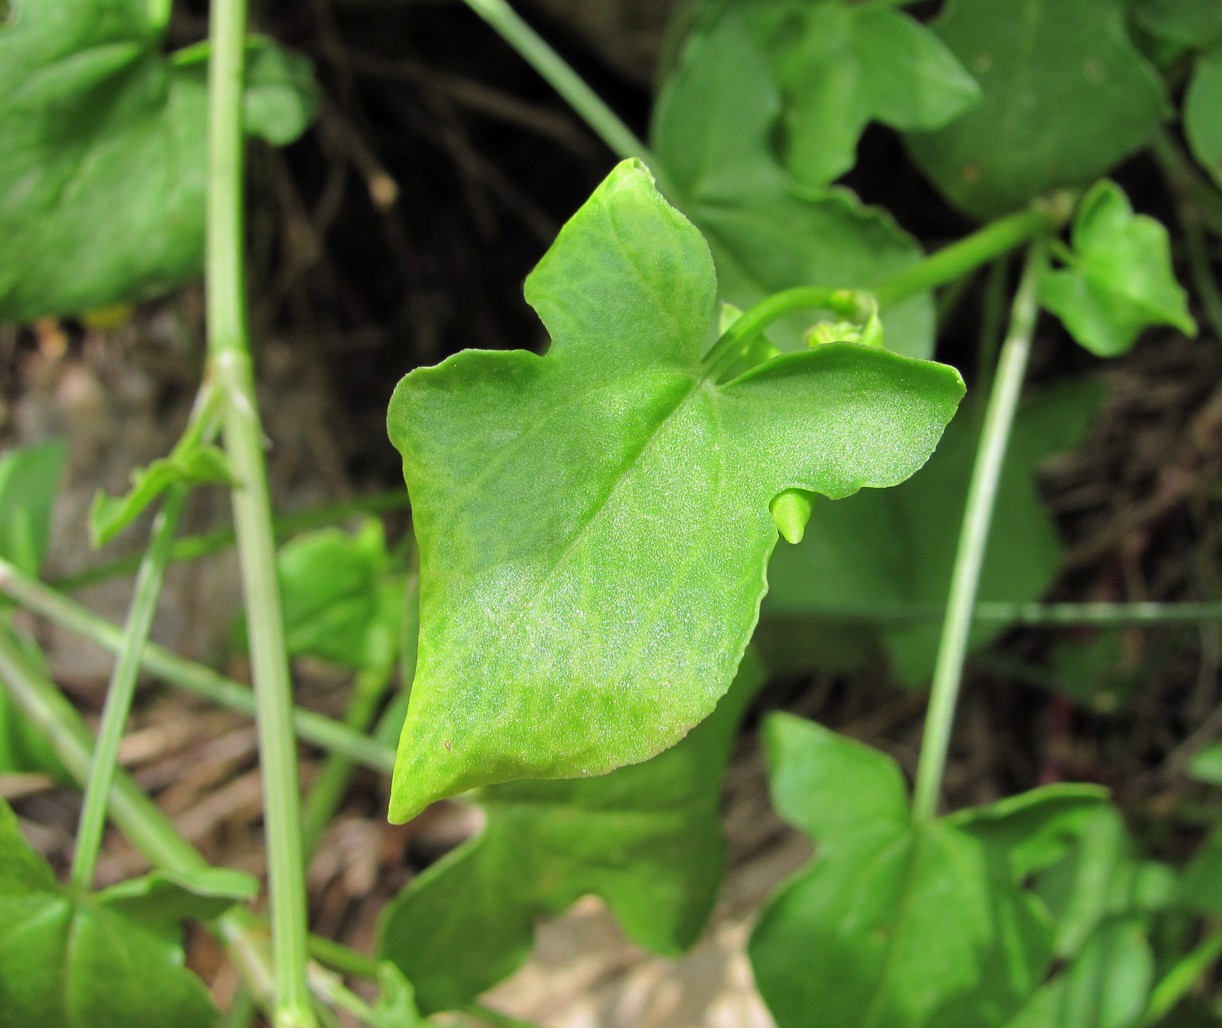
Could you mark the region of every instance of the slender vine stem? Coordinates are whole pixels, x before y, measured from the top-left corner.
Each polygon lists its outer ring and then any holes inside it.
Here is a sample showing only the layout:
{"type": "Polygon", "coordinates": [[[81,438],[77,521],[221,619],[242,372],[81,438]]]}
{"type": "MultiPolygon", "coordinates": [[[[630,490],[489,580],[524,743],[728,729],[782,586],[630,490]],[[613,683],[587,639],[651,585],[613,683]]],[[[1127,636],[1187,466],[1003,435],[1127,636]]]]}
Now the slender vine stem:
{"type": "Polygon", "coordinates": [[[1029,356],[1038,311],[1037,288],[1045,258],[1043,247],[1037,243],[1030,248],[1012,309],[1011,325],[1002,349],[975,462],[952,575],[948,606],[941,636],[914,790],[913,815],[917,822],[931,821],[936,815],[979,582],[1001,471],[1029,356]]]}
{"type": "Polygon", "coordinates": [[[246,27],[246,0],[214,0],[211,10],[211,54],[208,85],[208,193],[206,251],[206,288],[209,354],[217,382],[226,397],[224,435],[227,455],[238,483],[232,498],[252,659],[264,799],[275,987],[274,1022],[278,1028],[304,1028],[315,1024],[306,974],[307,921],[298,776],[291,718],[291,686],[284,637],[261,428],[248,345],[244,265],[243,171],[244,167],[243,89],[246,27]]]}
{"type": "Polygon", "coordinates": [[[635,157],[642,158],[662,183],[660,166],[644,144],[566,62],[503,0],[465,0],[467,6],[488,23],[541,77],[545,79],[606,145],[621,158],[635,157]]]}
{"type": "Polygon", "coordinates": [[[70,877],[72,882],[86,890],[91,885],[102,840],[109,797],[123,734],[131,708],[143,650],[149,635],[167,563],[169,546],[174,536],[186,497],[186,487],[179,485],[170,489],[154,522],[151,539],[138,575],[122,647],[112,672],[81,810],[70,877]]]}

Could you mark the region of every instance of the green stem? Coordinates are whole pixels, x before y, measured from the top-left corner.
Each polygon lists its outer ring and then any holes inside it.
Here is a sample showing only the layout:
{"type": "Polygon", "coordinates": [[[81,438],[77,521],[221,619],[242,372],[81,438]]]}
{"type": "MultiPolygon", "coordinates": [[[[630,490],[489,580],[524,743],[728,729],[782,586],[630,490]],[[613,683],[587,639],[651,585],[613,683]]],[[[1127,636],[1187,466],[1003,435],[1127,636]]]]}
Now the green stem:
{"type": "Polygon", "coordinates": [[[707,352],[703,360],[709,376],[714,377],[774,322],[789,314],[804,310],[822,309],[849,320],[864,322],[869,316],[872,308],[869,294],[849,290],[803,285],[773,294],[751,307],[737,318],[707,352]]]}
{"type": "MultiPolygon", "coordinates": [[[[124,636],[120,630],[91,611],[24,573],[0,557],[0,592],[32,611],[114,653],[121,652],[124,636]]],[[[187,690],[235,711],[250,715],[256,714],[256,699],[249,688],[204,666],[182,658],[150,642],[141,653],[141,663],[145,670],[187,690]]],[[[302,739],[330,751],[342,754],[356,763],[382,773],[390,773],[394,764],[394,747],[372,740],[324,716],[298,707],[291,712],[294,729],[302,739]]]]}
{"type": "Polygon", "coordinates": [[[1057,194],[1048,201],[999,219],[915,263],[877,284],[872,290],[881,310],[892,308],[913,296],[924,293],[954,281],[973,270],[996,259],[1023,244],[1055,231],[1065,222],[1072,210],[1072,204],[1067,195],[1057,194]]]}
{"type": "Polygon", "coordinates": [[[284,637],[261,428],[248,345],[245,291],[243,185],[244,155],[243,96],[246,22],[245,0],[213,0],[210,33],[213,45],[208,80],[208,185],[206,255],[206,297],[209,357],[226,401],[224,431],[227,456],[239,485],[231,492],[251,652],[263,786],[273,958],[276,987],[273,1021],[278,1028],[315,1025],[306,973],[307,920],[297,765],[291,718],[291,686],[284,637]]]}
{"type": "Polygon", "coordinates": [[[186,488],[177,485],[169,490],[154,523],[151,540],[138,575],[122,647],[112,672],[80,816],[70,877],[72,882],[84,889],[91,887],[105,826],[107,806],[120,746],[134,695],[142,651],[148,639],[167,563],[168,551],[185,502],[186,488]]]}
{"type": "MultiPolygon", "coordinates": [[[[409,508],[406,490],[398,489],[364,497],[321,506],[310,510],[276,517],[272,527],[278,540],[306,530],[332,525],[354,515],[386,513],[409,508]]],[[[49,579],[51,584],[64,591],[74,591],[93,584],[129,574],[139,568],[140,556],[135,555],[114,560],[70,575],[49,579]]],[[[233,546],[236,537],[232,529],[221,530],[175,539],[170,550],[170,560],[175,562],[209,556],[233,546]]]]}
{"type": "Polygon", "coordinates": [[[483,19],[546,80],[612,151],[622,158],[637,157],[645,161],[662,184],[662,169],[644,144],[560,56],[527,24],[518,16],[505,0],[465,0],[468,6],[483,19]]]}
{"type": "Polygon", "coordinates": [[[1222,955],[1222,929],[1214,928],[1197,946],[1177,962],[1153,989],[1142,1021],[1143,1025],[1155,1025],[1162,1021],[1222,955]]]}
{"type": "Polygon", "coordinates": [[[973,472],[953,570],[947,611],[939,647],[913,796],[913,816],[919,823],[935,818],[980,577],[1000,475],[1029,356],[1038,309],[1037,288],[1044,261],[1043,248],[1037,244],[1030,249],[1013,305],[1010,329],[1003,346],[986,414],[973,472]]]}
{"type": "Polygon", "coordinates": [[[319,936],[309,937],[309,954],[319,963],[350,976],[376,981],[377,975],[378,960],[333,940],[319,936]]]}

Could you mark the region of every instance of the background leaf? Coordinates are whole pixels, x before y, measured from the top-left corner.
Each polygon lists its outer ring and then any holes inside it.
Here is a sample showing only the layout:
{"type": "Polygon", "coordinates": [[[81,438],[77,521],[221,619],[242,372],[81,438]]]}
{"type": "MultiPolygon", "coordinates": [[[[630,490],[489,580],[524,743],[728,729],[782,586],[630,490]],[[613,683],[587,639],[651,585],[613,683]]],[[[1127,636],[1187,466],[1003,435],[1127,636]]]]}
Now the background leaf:
{"type": "Polygon", "coordinates": [[[1059,317],[1076,341],[1098,356],[1115,356],[1129,349],[1146,326],[1168,324],[1191,336],[1196,333],[1196,325],[1188,310],[1186,295],[1173,276],[1167,229],[1159,222],[1145,215],[1135,215],[1123,191],[1111,181],[1098,182],[1080,202],[1071,229],[1072,250],[1065,270],[1046,271],[1040,281],[1039,302],[1059,317]]]}
{"type": "Polygon", "coordinates": [[[1168,110],[1160,79],[1126,38],[1121,0],[951,0],[932,29],[977,80],[984,91],[982,103],[943,129],[907,134],[908,147],[919,165],[953,204],[983,221],[1022,206],[1054,186],[1086,185],[1149,140],[1168,110]]]}
{"type": "Polygon", "coordinates": [[[583,777],[642,760],[668,747],[708,714],[728,687],[757,619],[767,559],[778,537],[768,504],[780,490],[799,487],[834,497],[903,480],[927,458],[962,393],[954,370],[861,345],[833,344],[775,358],[725,385],[700,361],[716,320],[713,266],[700,233],[658,195],[644,167],[630,160],[617,167],[569,223],[527,281],[526,294],[553,336],[549,354],[468,351],[403,378],[392,397],[387,426],[403,460],[420,551],[421,628],[418,660],[392,786],[391,819],[408,819],[437,797],[518,777],[583,777]]]}
{"type": "Polygon", "coordinates": [[[762,667],[748,655],[730,691],[711,716],[674,747],[645,762],[599,777],[575,781],[521,782],[491,787],[479,796],[489,818],[484,831],[419,876],[385,910],[378,953],[401,968],[415,986],[422,1011],[458,1008],[521,966],[531,949],[536,918],[561,912],[588,892],[604,898],[633,942],[671,956],[693,944],[713,907],[723,874],[724,848],[718,812],[722,775],[744,707],[762,680],[762,667]]]}
{"type": "MultiPolygon", "coordinates": [[[[978,443],[981,411],[971,402],[949,426],[929,463],[906,483],[885,491],[863,493],[832,504],[817,497],[802,544],[780,547],[770,567],[770,591],[762,611],[765,621],[793,625],[795,619],[805,619],[805,635],[841,636],[847,629],[836,622],[837,614],[868,618],[913,605],[944,605],[970,476],[978,443]],[[810,624],[810,619],[828,618],[826,627],[810,624]]],[[[1073,445],[1083,434],[1101,397],[1101,387],[1084,380],[1065,384],[1028,399],[1018,413],[1001,478],[992,532],[981,577],[980,599],[1021,602],[1037,600],[1051,583],[1059,566],[1062,545],[1035,486],[1035,469],[1050,454],[1073,445]]],[[[906,683],[919,684],[932,672],[940,629],[937,618],[905,624],[900,622],[856,629],[882,642],[897,676],[906,683]]],[[[1005,628],[1001,625],[974,626],[969,642],[974,649],[985,645],[1005,628]]]]}
{"type": "Polygon", "coordinates": [[[163,292],[202,273],[206,144],[205,86],[200,68],[178,67],[161,53],[163,26],[151,24],[146,0],[13,0],[10,25],[0,36],[0,163],[0,321],[22,321],[49,314],[71,314],[163,292]]]}
{"type": "MultiPolygon", "coordinates": [[[[667,79],[653,112],[652,145],[664,165],[671,200],[699,227],[708,240],[717,267],[719,296],[735,306],[747,307],[773,293],[799,284],[866,289],[922,258],[921,248],[882,209],[865,207],[845,188],[800,194],[771,151],[771,136],[782,109],[782,98],[765,57],[753,43],[734,7],[687,41],[678,67],[667,79]]],[[[931,296],[923,293],[887,311],[883,319],[888,349],[911,356],[928,357],[933,353],[934,318],[931,296]]],[[[770,328],[769,336],[782,350],[800,350],[815,315],[805,314],[783,319],[770,328]]]]}
{"type": "Polygon", "coordinates": [[[809,1025],[821,1028],[959,1028],[1004,1024],[1042,979],[1052,952],[1052,929],[1041,903],[1020,885],[1023,871],[1057,855],[1049,840],[1081,828],[1081,811],[1100,804],[1099,791],[1037,793],[990,813],[988,808],[923,825],[912,820],[903,778],[890,757],[790,715],[772,715],[764,728],[774,803],[785,818],[814,837],[816,858],[769,899],[750,941],[749,951],[758,987],[780,1027],[809,1025]],[[1029,832],[1045,840],[1040,846],[1015,852],[1010,844],[1024,841],[1029,832]]]}
{"type": "MultiPolygon", "coordinates": [[[[1198,57],[1195,62],[1191,78],[1185,94],[1183,111],[1185,135],[1190,149],[1196,159],[1218,185],[1222,188],[1222,46],[1198,57]]],[[[1222,16],[1215,12],[1218,23],[1222,26],[1222,16]]]]}
{"type": "Polygon", "coordinates": [[[127,919],[100,897],[60,887],[49,867],[26,845],[10,808],[0,800],[0,947],[0,1015],[6,1024],[46,1026],[50,1028],[112,1028],[140,1024],[170,1024],[184,1028],[215,1025],[217,1014],[199,978],[184,968],[181,941],[127,919]]]}

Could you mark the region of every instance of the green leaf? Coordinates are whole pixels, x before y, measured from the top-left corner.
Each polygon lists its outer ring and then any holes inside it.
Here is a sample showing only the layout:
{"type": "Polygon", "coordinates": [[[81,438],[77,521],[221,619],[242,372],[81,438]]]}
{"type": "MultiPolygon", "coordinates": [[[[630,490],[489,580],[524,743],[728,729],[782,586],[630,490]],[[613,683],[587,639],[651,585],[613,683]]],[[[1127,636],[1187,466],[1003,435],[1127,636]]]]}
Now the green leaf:
{"type": "MultiPolygon", "coordinates": [[[[311,655],[348,667],[373,670],[388,668],[395,660],[403,619],[404,580],[402,574],[393,573],[381,523],[369,518],[355,535],[333,528],[301,535],[281,548],[277,560],[283,602],[287,652],[292,656],[311,655]]],[[[244,632],[245,620],[239,619],[239,630],[244,632]]]]}
{"type": "Polygon", "coordinates": [[[1052,930],[1040,901],[1019,885],[1024,871],[1058,855],[1057,837],[1079,831],[1085,811],[1100,804],[1097,790],[1049,790],[929,824],[913,822],[901,771],[888,756],[789,715],[772,715],[764,727],[774,804],[785,819],[814,837],[817,857],[769,899],[751,939],[749,952],[758,988],[781,1028],[803,1024],[823,1028],[898,1028],[1001,1025],[1043,979],[1052,950],[1052,930]],[[1041,841],[1025,843],[1027,832],[1041,841]]]}
{"type": "Polygon", "coordinates": [[[1196,335],[1196,324],[1188,311],[1186,295],[1173,276],[1167,230],[1160,222],[1143,215],[1134,215],[1127,198],[1119,187],[1107,180],[1097,183],[1080,202],[1071,230],[1072,251],[1066,269],[1045,272],[1040,283],[1040,303],[1059,317],[1076,341],[1098,356],[1114,356],[1129,350],[1144,327],[1159,324],[1170,325],[1189,335],[1196,335]]]}
{"type": "Polygon", "coordinates": [[[942,130],[908,134],[908,144],[919,165],[953,204],[982,221],[1022,206],[1052,187],[1088,184],[1149,140],[1169,110],[1159,77],[1127,40],[1121,0],[952,0],[932,29],[984,88],[981,104],[942,130]]]}
{"type": "Polygon", "coordinates": [[[159,294],[202,272],[206,165],[206,102],[204,78],[200,68],[178,66],[162,53],[164,26],[150,19],[148,0],[12,0],[12,22],[0,36],[0,259],[0,321],[24,321],[43,315],[74,313],[159,294]]]}
{"type": "Polygon", "coordinates": [[[588,892],[604,898],[632,941],[655,952],[673,956],[695,942],[713,906],[721,881],[725,856],[719,816],[720,782],[743,709],[763,677],[759,663],[748,655],[732,689],[711,716],[674,747],[648,761],[587,780],[514,783],[492,787],[479,796],[488,818],[484,831],[420,875],[385,910],[378,954],[400,967],[414,984],[422,1011],[458,1008],[520,966],[531,950],[535,919],[562,911],[588,892]]]}
{"type": "Polygon", "coordinates": [[[318,92],[312,63],[303,55],[283,49],[265,37],[254,37],[248,45],[244,100],[244,122],[246,131],[276,146],[287,145],[301,136],[314,118],[318,104],[318,92]]]}
{"type": "MultiPolygon", "coordinates": [[[[804,619],[803,634],[838,635],[844,631],[837,618],[883,616],[912,606],[939,607],[945,603],[981,422],[979,406],[970,402],[947,429],[933,457],[917,476],[892,490],[864,493],[832,504],[817,497],[802,544],[780,548],[770,568],[771,588],[762,613],[766,623],[804,619]],[[825,627],[809,624],[811,619],[828,621],[825,627]]],[[[1060,386],[1027,400],[1017,415],[999,485],[994,522],[982,572],[979,595],[981,600],[1023,602],[1039,599],[1058,572],[1062,549],[1053,523],[1038,494],[1034,478],[1037,467],[1049,454],[1071,447],[1083,434],[1102,395],[1096,383],[1080,381],[1060,386]]],[[[896,675],[907,684],[919,684],[933,671],[940,631],[938,619],[880,624],[873,630],[886,649],[896,675]]],[[[974,626],[969,643],[974,650],[987,644],[1005,629],[1003,625],[974,626]]]]}
{"type": "Polygon", "coordinates": [[[1128,0],[1128,10],[1131,18],[1144,30],[1157,38],[1184,48],[1205,50],[1222,40],[1222,4],[1217,0],[1128,0]]]}
{"type": "Polygon", "coordinates": [[[216,918],[236,902],[255,899],[259,891],[258,881],[250,874],[231,869],[209,867],[187,876],[164,871],[155,871],[142,877],[121,882],[102,891],[97,897],[98,902],[131,922],[175,940],[181,936],[181,925],[184,920],[208,921],[216,918]]]}
{"type": "Polygon", "coordinates": [[[1188,909],[1204,912],[1216,916],[1222,916],[1222,828],[1215,828],[1209,835],[1204,844],[1185,869],[1179,887],[1180,902],[1188,909]]]}
{"type": "Polygon", "coordinates": [[[46,555],[50,540],[52,508],[68,451],[60,440],[48,443],[12,449],[0,457],[0,554],[26,574],[36,576],[46,555]]]}
{"type": "MultiPolygon", "coordinates": [[[[0,773],[47,773],[63,784],[72,784],[75,780],[63,766],[43,732],[15,704],[4,687],[4,683],[0,682],[0,773]]],[[[7,633],[15,644],[24,650],[33,665],[42,669],[50,676],[43,653],[34,640],[14,627],[9,620],[0,619],[0,632],[7,633]]]]}
{"type": "Polygon", "coordinates": [[[138,517],[172,485],[226,484],[234,481],[224,452],[216,446],[204,445],[190,448],[186,452],[156,459],[146,467],[134,469],[131,474],[132,487],[123,497],[111,497],[99,491],[95,496],[90,511],[90,529],[93,546],[98,547],[106,544],[138,517]]]}
{"type": "Polygon", "coordinates": [[[963,391],[953,369],[849,343],[774,358],[726,384],[700,360],[716,324],[716,284],[707,247],[697,230],[661,198],[638,161],[619,165],[567,225],[526,283],[526,294],[553,336],[549,354],[468,351],[403,378],[394,392],[387,420],[391,439],[402,455],[420,553],[421,627],[418,660],[392,786],[391,818],[405,821],[435,799],[472,787],[524,777],[590,776],[645,759],[673,744],[708,714],[728,687],[757,619],[767,561],[778,537],[769,502],[782,489],[802,488],[834,497],[903,480],[927,458],[963,391]]]}
{"type": "Polygon", "coordinates": [[[1154,959],[1141,916],[1127,915],[1106,920],[1091,934],[1066,970],[1041,987],[1015,1018],[1005,1023],[1007,1028],[1134,1028],[1139,1024],[1149,998],[1154,976],[1154,959]]]}
{"type": "MultiPolygon", "coordinates": [[[[666,82],[653,113],[652,145],[663,165],[671,199],[706,235],[716,263],[721,298],[738,306],[748,307],[770,294],[799,284],[866,289],[922,258],[920,247],[882,209],[863,207],[848,190],[838,189],[800,196],[769,148],[773,127],[782,110],[782,99],[767,61],[734,13],[728,9],[709,29],[690,38],[679,65],[666,82]]],[[[886,312],[883,319],[888,348],[911,356],[928,357],[933,349],[934,321],[932,298],[924,293],[886,312]]],[[[773,325],[769,335],[782,350],[801,350],[812,319],[795,315],[773,325]]]]}
{"type": "Polygon", "coordinates": [[[128,1025],[170,1024],[184,1028],[212,1026],[218,1016],[199,978],[184,968],[181,941],[130,920],[101,897],[64,888],[57,883],[48,865],[26,845],[10,808],[0,800],[0,950],[0,1012],[5,1024],[45,1026],[49,1028],[117,1028],[128,1025]]]}
{"type": "Polygon", "coordinates": [[[1190,149],[1196,159],[1211,176],[1216,184],[1222,187],[1222,46],[1200,56],[1195,62],[1191,78],[1185,94],[1183,111],[1185,135],[1190,149]]]}
{"type": "Polygon", "coordinates": [[[1198,780],[1213,785],[1222,785],[1222,742],[1215,743],[1193,756],[1188,766],[1188,774],[1198,780]]]}
{"type": "Polygon", "coordinates": [[[857,142],[868,122],[879,121],[901,130],[939,129],[980,101],[979,86],[931,31],[901,12],[835,0],[816,0],[798,5],[789,0],[750,0],[732,6],[752,39],[766,57],[785,105],[780,115],[781,147],[787,169],[805,188],[822,188],[854,165],[857,142]]]}
{"type": "Polygon", "coordinates": [[[370,1023],[376,1028],[419,1028],[429,1023],[421,1015],[416,1003],[414,988],[394,964],[383,960],[378,966],[378,978],[379,992],[370,1023]]]}

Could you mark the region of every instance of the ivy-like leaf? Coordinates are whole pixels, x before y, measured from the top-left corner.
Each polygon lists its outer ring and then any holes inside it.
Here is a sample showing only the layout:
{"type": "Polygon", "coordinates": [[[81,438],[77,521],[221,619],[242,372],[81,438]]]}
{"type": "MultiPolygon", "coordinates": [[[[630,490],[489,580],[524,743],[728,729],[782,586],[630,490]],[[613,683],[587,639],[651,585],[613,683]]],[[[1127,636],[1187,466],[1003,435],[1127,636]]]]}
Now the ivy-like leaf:
{"type": "Polygon", "coordinates": [[[21,321],[48,314],[75,313],[164,292],[202,272],[206,171],[206,100],[204,80],[198,68],[179,67],[162,53],[164,26],[151,21],[148,0],[10,0],[9,26],[0,36],[0,239],[0,321],[21,321]]]}
{"type": "Polygon", "coordinates": [[[982,221],[1022,206],[1052,187],[1088,184],[1149,139],[1169,110],[1160,78],[1127,39],[1120,0],[951,0],[932,29],[976,78],[984,92],[981,104],[943,129],[906,136],[915,159],[950,202],[982,221]]]}
{"type": "Polygon", "coordinates": [[[172,485],[225,484],[233,480],[225,453],[216,446],[200,445],[170,456],[153,460],[148,466],[134,469],[131,474],[132,487],[122,497],[111,497],[100,491],[95,496],[90,509],[90,532],[94,547],[103,546],[134,521],[172,485]]]}
{"type": "Polygon", "coordinates": [[[744,707],[762,680],[762,667],[748,654],[732,688],[714,713],[677,745],[646,762],[586,780],[514,783],[490,787],[479,798],[489,817],[484,831],[419,876],[385,909],[379,953],[399,966],[414,984],[421,1009],[427,1012],[460,1007],[521,966],[531,950],[535,919],[563,911],[585,894],[596,894],[606,901],[631,939],[654,952],[673,956],[695,942],[714,904],[723,874],[724,850],[719,814],[722,775],[744,707]]]}
{"type": "Polygon", "coordinates": [[[395,768],[390,816],[407,820],[437,797],[518,777],[584,777],[640,761],[672,745],[710,712],[728,687],[756,622],[767,560],[778,537],[768,504],[784,488],[803,488],[834,497],[903,480],[927,458],[962,394],[961,378],[949,368],[854,344],[832,344],[770,360],[726,384],[701,359],[716,320],[716,284],[708,248],[697,230],[661,198],[640,162],[627,161],[618,166],[566,226],[526,283],[526,296],[553,336],[550,353],[467,351],[403,378],[392,397],[387,427],[403,461],[420,551],[421,627],[417,669],[395,768]]]}
{"type": "Polygon", "coordinates": [[[899,1028],[1000,1025],[1017,1010],[1044,977],[1052,951],[1052,926],[1038,899],[1020,885],[1022,875],[1062,852],[1053,840],[1080,832],[1088,810],[1102,803],[1102,790],[1083,787],[1038,791],[1021,800],[924,824],[913,822],[901,772],[887,756],[789,715],[773,715],[765,725],[773,799],[781,815],[814,838],[819,848],[813,863],[784,885],[765,907],[748,947],[757,984],[780,1028],[899,1028]],[[1033,835],[1039,843],[1015,849],[1033,835]]]}
{"type": "MultiPolygon", "coordinates": [[[[842,619],[875,617],[914,606],[941,607],[946,601],[961,520],[979,439],[982,412],[977,405],[969,404],[949,426],[933,457],[918,475],[892,490],[862,493],[834,504],[816,497],[803,543],[779,550],[770,569],[771,587],[762,612],[765,622],[785,623],[802,618],[804,645],[826,635],[834,643],[846,630],[842,619]]],[[[1053,523],[1034,486],[1037,466],[1051,454],[1074,445],[1088,426],[1102,394],[1096,383],[1078,380],[1027,399],[1017,416],[999,485],[994,524],[981,575],[980,599],[1021,603],[1038,599],[1052,582],[1060,564],[1062,549],[1053,523]]],[[[937,618],[909,623],[880,621],[877,628],[858,628],[883,643],[897,677],[916,686],[931,675],[940,636],[937,618]]],[[[973,627],[969,645],[978,649],[996,637],[1005,626],[981,624],[973,627]]]]}
{"type": "Polygon", "coordinates": [[[790,0],[749,0],[732,5],[750,36],[766,57],[785,103],[780,119],[782,156],[789,172],[806,188],[821,188],[854,165],[857,143],[867,123],[875,120],[904,130],[930,130],[943,126],[979,102],[981,89],[945,46],[928,29],[901,12],[838,0],[812,0],[797,5],[790,0]]]}
{"type": "Polygon", "coordinates": [[[1071,230],[1072,253],[1066,269],[1046,272],[1040,281],[1040,303],[1059,317],[1078,343],[1099,356],[1113,356],[1127,351],[1145,326],[1167,324],[1193,336],[1197,327],[1188,310],[1186,295],[1173,276],[1167,230],[1159,221],[1143,215],[1134,215],[1126,196],[1116,184],[1105,180],[1096,184],[1083,198],[1075,214],[1071,230]]]}
{"type": "MultiPolygon", "coordinates": [[[[1194,64],[1192,75],[1185,94],[1183,111],[1185,135],[1193,156],[1222,188],[1222,46],[1198,57],[1194,64]]],[[[1222,26],[1222,13],[1215,12],[1218,24],[1222,26]]]]}
{"type": "MultiPolygon", "coordinates": [[[[653,115],[652,144],[666,172],[665,181],[671,199],[705,234],[716,262],[721,298],[743,308],[776,292],[802,283],[837,288],[868,288],[922,258],[921,248],[882,209],[864,207],[848,189],[824,190],[815,195],[799,195],[770,149],[771,134],[782,110],[782,98],[770,67],[732,7],[686,43],[681,61],[662,89],[653,115]]],[[[923,293],[884,313],[886,346],[896,352],[925,358],[933,354],[934,318],[931,296],[923,293]]],[[[811,317],[796,315],[774,324],[769,335],[782,350],[801,350],[811,317]]]]}
{"type": "MultiPolygon", "coordinates": [[[[112,896],[83,893],[60,886],[49,866],[28,847],[10,808],[0,800],[0,941],[0,1018],[5,1024],[52,1026],[56,1028],[104,1028],[108,1026],[170,1024],[184,1028],[205,1028],[216,1023],[217,1014],[201,981],[184,967],[180,931],[169,932],[163,919],[147,925],[129,919],[122,909],[141,888],[130,883],[112,896]]],[[[169,901],[168,892],[179,889],[162,878],[148,888],[142,910],[165,912],[168,906],[189,914],[199,911],[217,912],[229,902],[215,899],[169,901]]]]}

